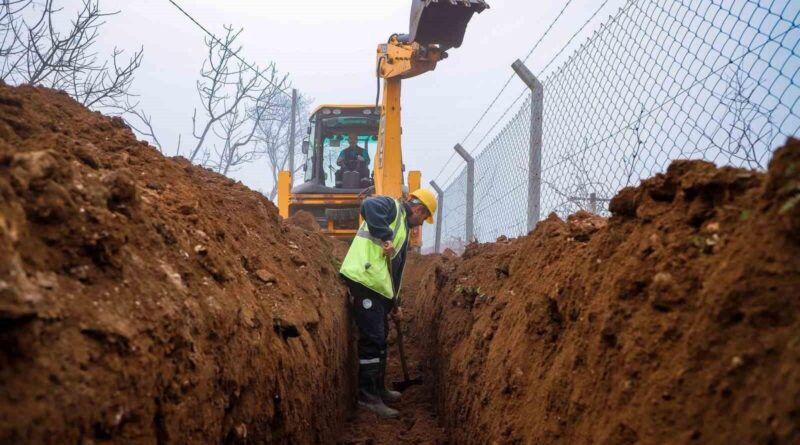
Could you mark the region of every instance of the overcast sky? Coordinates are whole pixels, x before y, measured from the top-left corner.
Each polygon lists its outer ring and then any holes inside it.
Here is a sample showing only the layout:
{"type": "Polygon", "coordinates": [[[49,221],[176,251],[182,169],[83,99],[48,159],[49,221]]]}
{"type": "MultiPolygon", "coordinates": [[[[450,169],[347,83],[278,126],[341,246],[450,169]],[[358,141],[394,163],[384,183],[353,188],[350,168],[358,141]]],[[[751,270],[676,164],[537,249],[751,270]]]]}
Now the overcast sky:
{"type": "MultiPolygon", "coordinates": [[[[411,0],[261,0],[178,0],[180,4],[202,24],[219,35],[226,23],[242,28],[243,56],[249,61],[263,65],[273,61],[281,72],[289,74],[293,85],[317,103],[372,103],[375,97],[375,47],[395,32],[407,32],[411,0]]],[[[408,168],[421,170],[425,184],[440,171],[452,152],[453,145],[463,139],[511,74],[510,64],[517,58],[523,59],[567,1],[488,0],[492,8],[473,18],[462,47],[451,50],[449,59],[442,61],[436,71],[403,82],[403,138],[404,160],[408,168]]],[[[191,137],[191,114],[198,102],[195,85],[204,57],[203,33],[166,0],[100,0],[105,11],[119,10],[120,14],[110,18],[101,31],[99,50],[108,53],[114,46],[131,51],[143,45],[145,54],[134,88],[147,112],[152,114],[158,134],[169,155],[181,133],[185,144],[191,137]]],[[[583,26],[601,2],[594,0],[574,0],[554,29],[527,62],[534,74],[541,75],[539,71],[576,31],[581,30],[574,47],[622,6],[626,0],[611,0],[588,26],[583,26]]],[[[475,144],[523,88],[523,83],[516,78],[475,133],[464,145],[470,152],[479,149],[475,144]]],[[[259,161],[232,174],[253,189],[270,190],[271,181],[264,161],[259,161]]],[[[78,6],[80,0],[62,0],[67,12],[78,6]]],[[[440,184],[459,163],[452,162],[440,179],[440,184]]]]}

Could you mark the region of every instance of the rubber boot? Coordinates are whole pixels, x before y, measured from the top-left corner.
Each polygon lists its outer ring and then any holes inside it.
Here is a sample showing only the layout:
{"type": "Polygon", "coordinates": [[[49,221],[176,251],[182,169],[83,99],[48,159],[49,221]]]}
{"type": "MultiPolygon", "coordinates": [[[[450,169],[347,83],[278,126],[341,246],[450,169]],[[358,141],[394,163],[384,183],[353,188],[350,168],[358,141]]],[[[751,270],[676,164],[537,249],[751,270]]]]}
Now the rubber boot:
{"type": "Polygon", "coordinates": [[[398,402],[402,395],[400,392],[389,389],[385,386],[385,379],[386,373],[387,361],[386,357],[382,357],[380,362],[381,368],[380,366],[379,388],[381,397],[383,401],[387,403],[391,403],[398,402]]]}
{"type": "Polygon", "coordinates": [[[381,376],[381,364],[378,362],[367,364],[360,364],[359,369],[359,382],[358,405],[384,418],[394,418],[399,416],[399,412],[385,405],[380,393],[380,385],[379,380],[381,376]]]}

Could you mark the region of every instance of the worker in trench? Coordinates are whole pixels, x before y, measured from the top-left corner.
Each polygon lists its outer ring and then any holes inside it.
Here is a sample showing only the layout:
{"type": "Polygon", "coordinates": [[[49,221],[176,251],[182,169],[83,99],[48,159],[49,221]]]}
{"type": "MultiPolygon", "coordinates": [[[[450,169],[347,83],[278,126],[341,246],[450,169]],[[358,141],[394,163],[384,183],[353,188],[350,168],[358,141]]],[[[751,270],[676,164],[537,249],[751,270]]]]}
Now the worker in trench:
{"type": "Polygon", "coordinates": [[[341,266],[340,273],[348,287],[354,316],[359,331],[358,350],[359,365],[358,372],[358,405],[385,418],[396,417],[399,413],[385,404],[400,400],[400,393],[387,389],[384,382],[386,370],[386,342],[388,335],[388,316],[398,321],[403,318],[399,302],[399,292],[407,254],[410,228],[422,225],[426,221],[432,224],[437,205],[436,196],[428,189],[419,189],[409,194],[408,199],[398,200],[384,196],[371,197],[364,200],[360,210],[364,221],[357,233],[341,266]]]}

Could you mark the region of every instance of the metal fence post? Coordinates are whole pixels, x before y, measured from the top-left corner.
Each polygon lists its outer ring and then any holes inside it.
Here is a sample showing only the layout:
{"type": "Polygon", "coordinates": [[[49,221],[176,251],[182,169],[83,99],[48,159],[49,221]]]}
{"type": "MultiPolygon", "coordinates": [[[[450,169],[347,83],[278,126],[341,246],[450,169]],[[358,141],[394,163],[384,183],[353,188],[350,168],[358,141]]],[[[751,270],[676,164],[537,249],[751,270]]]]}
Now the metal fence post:
{"type": "Polygon", "coordinates": [[[466,239],[467,243],[474,241],[474,159],[460,144],[456,144],[454,148],[457,153],[467,162],[467,179],[466,202],[466,216],[465,220],[466,234],[466,239]]]}
{"type": "Polygon", "coordinates": [[[292,89],[291,118],[289,139],[288,156],[289,171],[293,178],[295,170],[295,158],[294,160],[295,143],[297,104],[298,100],[297,93],[297,89],[292,89]]]}
{"type": "Polygon", "coordinates": [[[435,181],[430,181],[430,184],[434,189],[437,193],[438,197],[437,198],[438,201],[436,217],[435,242],[435,247],[434,249],[435,253],[440,253],[441,237],[441,232],[443,223],[442,218],[443,213],[444,197],[444,191],[437,185],[435,181]]]}
{"type": "Polygon", "coordinates": [[[541,171],[543,130],[542,129],[543,107],[543,87],[541,83],[524,64],[521,60],[517,59],[512,65],[513,70],[530,89],[532,94],[531,107],[531,120],[528,175],[528,193],[527,226],[528,231],[532,231],[540,218],[541,194],[541,171]]]}

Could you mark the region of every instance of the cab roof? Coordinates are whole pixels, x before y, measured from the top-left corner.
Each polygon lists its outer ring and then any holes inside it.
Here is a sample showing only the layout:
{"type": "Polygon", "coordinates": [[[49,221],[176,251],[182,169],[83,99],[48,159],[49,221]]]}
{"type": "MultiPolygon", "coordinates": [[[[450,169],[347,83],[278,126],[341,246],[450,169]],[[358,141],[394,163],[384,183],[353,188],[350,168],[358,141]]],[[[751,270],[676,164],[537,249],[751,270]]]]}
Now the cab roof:
{"type": "Polygon", "coordinates": [[[381,108],[376,106],[373,104],[364,105],[342,104],[323,104],[315,108],[311,115],[316,115],[320,111],[325,108],[353,109],[370,109],[381,108]]]}

